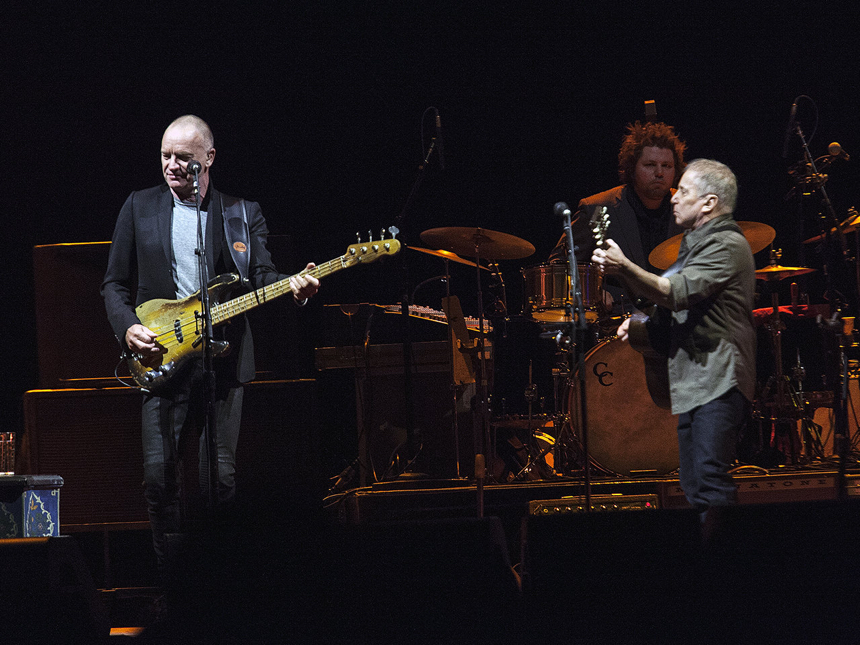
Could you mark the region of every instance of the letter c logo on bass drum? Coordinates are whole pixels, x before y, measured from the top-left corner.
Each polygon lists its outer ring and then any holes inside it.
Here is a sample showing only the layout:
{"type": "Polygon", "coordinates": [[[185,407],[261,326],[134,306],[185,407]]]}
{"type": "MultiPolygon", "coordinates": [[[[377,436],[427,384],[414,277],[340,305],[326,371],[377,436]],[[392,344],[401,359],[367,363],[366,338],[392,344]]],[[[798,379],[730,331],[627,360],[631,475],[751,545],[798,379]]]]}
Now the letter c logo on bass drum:
{"type": "Polygon", "coordinates": [[[607,363],[603,362],[599,362],[594,365],[592,370],[594,374],[597,378],[599,382],[602,386],[607,387],[613,385],[612,381],[607,382],[605,379],[613,376],[613,372],[606,369],[607,363]],[[599,367],[602,370],[598,371],[599,367]]]}

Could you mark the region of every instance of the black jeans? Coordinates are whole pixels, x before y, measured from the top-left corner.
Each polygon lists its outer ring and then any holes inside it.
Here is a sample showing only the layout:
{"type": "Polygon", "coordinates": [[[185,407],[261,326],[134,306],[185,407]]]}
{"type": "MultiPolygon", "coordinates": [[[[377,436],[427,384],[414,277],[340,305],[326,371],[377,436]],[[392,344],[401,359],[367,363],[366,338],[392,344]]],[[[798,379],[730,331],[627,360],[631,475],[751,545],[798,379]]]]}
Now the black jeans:
{"type": "Polygon", "coordinates": [[[704,515],[709,507],[735,504],[737,500],[736,487],[729,472],[734,461],[739,434],[749,416],[750,404],[737,388],[733,388],[724,395],[679,416],[678,427],[680,466],[680,483],[690,504],[704,515]]]}
{"type": "MultiPolygon", "coordinates": [[[[209,472],[206,439],[203,429],[205,406],[201,370],[195,369],[187,381],[164,396],[145,396],[142,411],[142,428],[145,492],[159,570],[163,573],[166,555],[165,533],[178,533],[185,528],[186,515],[182,502],[183,498],[196,499],[199,503],[206,499],[209,472]],[[183,470],[181,446],[187,441],[196,441],[198,458],[198,488],[182,496],[183,470]]],[[[217,501],[221,510],[231,506],[235,497],[235,458],[240,426],[243,396],[243,387],[218,387],[214,409],[217,431],[218,474],[217,501]]]]}

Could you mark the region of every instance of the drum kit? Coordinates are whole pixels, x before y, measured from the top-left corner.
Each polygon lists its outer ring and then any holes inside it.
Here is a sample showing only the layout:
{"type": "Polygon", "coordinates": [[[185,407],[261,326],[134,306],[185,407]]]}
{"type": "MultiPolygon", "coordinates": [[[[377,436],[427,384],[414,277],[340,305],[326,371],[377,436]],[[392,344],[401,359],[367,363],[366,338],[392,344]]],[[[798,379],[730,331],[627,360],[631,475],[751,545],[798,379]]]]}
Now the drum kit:
{"type": "MultiPolygon", "coordinates": [[[[664,476],[678,469],[676,417],[651,401],[641,354],[613,334],[619,322],[603,304],[603,273],[591,264],[578,264],[578,275],[588,333],[586,340],[577,344],[570,322],[571,279],[567,263],[546,263],[521,269],[524,288],[522,314],[509,314],[506,306],[486,323],[479,305],[477,340],[482,351],[470,353],[479,375],[476,410],[488,435],[483,446],[476,440],[476,452],[488,451],[488,474],[497,481],[539,480],[583,473],[584,461],[610,477],[664,476]],[[584,398],[589,408],[587,456],[583,454],[580,417],[584,398]],[[575,361],[575,352],[584,352],[584,358],[575,361]]],[[[771,264],[756,271],[756,278],[769,287],[772,306],[755,311],[754,318],[760,329],[759,351],[765,374],[759,365],[760,386],[754,410],[759,432],[750,451],[759,455],[778,427],[807,419],[810,405],[827,405],[827,395],[814,391],[804,393],[803,347],[797,346],[797,366],[787,374],[783,367],[785,319],[800,320],[827,314],[826,306],[793,303],[788,307],[779,305],[777,284],[814,271],[810,268],[779,265],[780,252],[771,250],[771,264]]],[[[509,234],[480,228],[449,227],[424,230],[420,240],[430,248],[408,247],[415,251],[475,268],[479,304],[484,302],[481,286],[483,271],[498,270],[497,261],[526,259],[536,251],[531,243],[509,234]]],[[[772,245],[776,233],[772,227],[758,222],[738,222],[754,254],[772,245]]],[[[651,265],[667,270],[676,261],[682,235],[664,241],[648,255],[651,265]]],[[[814,449],[805,445],[784,452],[794,464],[814,449]]],[[[844,228],[860,227],[860,216],[847,219],[844,228]]],[[[811,441],[811,433],[804,431],[803,442],[811,441]]]]}

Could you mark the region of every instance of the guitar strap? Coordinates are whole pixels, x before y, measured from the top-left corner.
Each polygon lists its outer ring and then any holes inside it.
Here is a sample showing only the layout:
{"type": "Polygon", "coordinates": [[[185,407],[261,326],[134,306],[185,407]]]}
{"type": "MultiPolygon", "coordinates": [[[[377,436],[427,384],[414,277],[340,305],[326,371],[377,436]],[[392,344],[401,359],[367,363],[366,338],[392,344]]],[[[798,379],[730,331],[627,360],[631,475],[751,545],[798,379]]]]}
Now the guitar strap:
{"type": "Polygon", "coordinates": [[[250,253],[250,236],[246,205],[244,199],[238,199],[225,208],[224,196],[219,194],[226,238],[230,254],[239,273],[243,284],[249,287],[250,253]]]}

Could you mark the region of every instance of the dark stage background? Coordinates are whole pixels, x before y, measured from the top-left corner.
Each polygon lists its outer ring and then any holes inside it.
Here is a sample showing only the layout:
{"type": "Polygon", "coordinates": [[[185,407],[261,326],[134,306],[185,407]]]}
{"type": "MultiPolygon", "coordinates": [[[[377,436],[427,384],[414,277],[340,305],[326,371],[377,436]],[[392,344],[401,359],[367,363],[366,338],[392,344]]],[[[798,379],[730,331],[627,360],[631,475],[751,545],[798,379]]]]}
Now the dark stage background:
{"type": "MultiPolygon", "coordinates": [[[[432,132],[432,119],[421,116],[430,105],[439,109],[444,129],[445,169],[432,159],[402,227],[405,239],[421,247],[419,232],[439,226],[479,226],[519,236],[535,244],[535,256],[503,265],[513,309],[522,302],[519,268],[541,263],[563,230],[551,207],[561,199],[573,205],[581,198],[617,184],[616,153],[627,122],[643,117],[643,100],[656,100],[659,118],[674,125],[688,145],[688,158],[712,157],[730,164],[742,185],[737,219],[762,221],[776,228],[784,264],[822,262],[797,242],[816,231],[817,205],[789,203],[787,168],[800,157],[796,138],[783,159],[786,124],[793,99],[805,93],[797,112],[816,158],[835,140],[857,158],[832,164],[827,186],[840,220],[858,200],[860,78],[856,42],[857,9],[839,9],[840,4],[776,3],[767,11],[747,2],[739,13],[723,3],[710,10],[679,2],[632,10],[629,3],[493,3],[413,2],[254,3],[200,4],[197,18],[189,8],[168,12],[152,1],[123,12],[113,3],[95,2],[82,9],[51,3],[13,3],[2,10],[3,85],[6,108],[1,142],[5,191],[3,273],[8,336],[3,344],[2,430],[21,428],[21,394],[38,384],[32,262],[33,245],[108,240],[119,209],[130,191],[161,182],[158,150],[164,128],[175,116],[193,112],[212,124],[218,150],[212,181],[223,191],[260,201],[272,233],[292,235],[298,262],[328,260],[344,252],[356,235],[391,225],[404,208],[432,132]]],[[[307,350],[296,371],[313,377],[310,348],[329,342],[321,334],[324,304],[346,302],[396,303],[403,286],[401,263],[393,261],[334,275],[300,318],[307,350]]],[[[405,255],[409,288],[442,271],[440,260],[409,251],[405,255]]],[[[476,315],[474,273],[455,264],[451,284],[466,313],[476,315]]],[[[88,335],[63,328],[68,352],[88,352],[88,335]]],[[[440,308],[441,284],[420,290],[415,303],[440,308]]],[[[824,292],[812,278],[802,284],[817,302],[824,292]]],[[[101,309],[90,312],[96,325],[105,319],[101,309]]]]}

